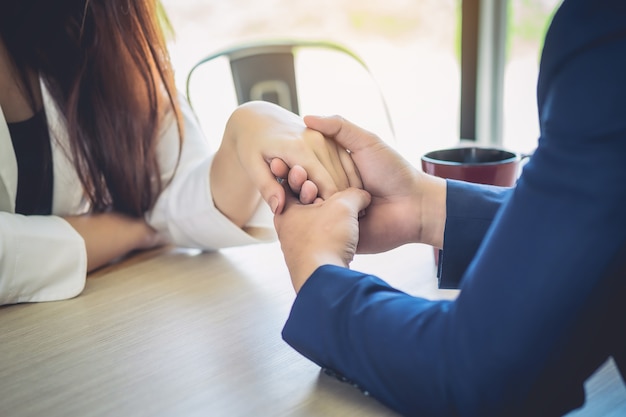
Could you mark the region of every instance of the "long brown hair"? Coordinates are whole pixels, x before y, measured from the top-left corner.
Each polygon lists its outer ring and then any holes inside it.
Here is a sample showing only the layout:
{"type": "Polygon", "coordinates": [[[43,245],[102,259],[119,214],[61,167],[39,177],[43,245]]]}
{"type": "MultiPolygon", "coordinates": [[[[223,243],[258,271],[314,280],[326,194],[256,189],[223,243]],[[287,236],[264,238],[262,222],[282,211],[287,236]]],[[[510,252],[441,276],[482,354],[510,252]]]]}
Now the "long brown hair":
{"type": "Polygon", "coordinates": [[[0,0],[0,34],[25,80],[27,71],[36,71],[43,79],[66,120],[72,153],[80,179],[96,213],[111,210],[139,217],[153,206],[162,188],[156,151],[160,120],[169,109],[173,110],[182,142],[182,124],[175,91],[174,78],[158,16],[156,0],[0,0]]]}

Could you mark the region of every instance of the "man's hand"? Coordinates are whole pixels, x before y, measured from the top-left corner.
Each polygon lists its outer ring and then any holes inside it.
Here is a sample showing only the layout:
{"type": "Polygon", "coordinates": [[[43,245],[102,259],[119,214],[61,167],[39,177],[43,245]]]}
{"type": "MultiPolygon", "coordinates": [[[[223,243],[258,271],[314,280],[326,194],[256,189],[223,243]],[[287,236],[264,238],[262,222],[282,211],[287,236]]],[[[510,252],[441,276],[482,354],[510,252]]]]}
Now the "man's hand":
{"type": "Polygon", "coordinates": [[[275,215],[274,221],[276,229],[295,290],[298,291],[304,283],[318,267],[328,264],[347,267],[354,257],[359,238],[359,213],[365,209],[370,202],[370,195],[365,191],[355,188],[349,188],[334,194],[325,200],[319,200],[313,204],[303,205],[290,191],[286,189],[286,204],[283,213],[275,215]]]}
{"type": "Polygon", "coordinates": [[[425,243],[438,247],[442,247],[446,213],[445,207],[446,195],[445,180],[431,176],[419,171],[377,136],[337,116],[329,117],[306,116],[303,121],[310,128],[318,131],[328,138],[332,138],[343,148],[349,151],[359,173],[365,190],[371,194],[372,201],[367,210],[367,214],[361,221],[359,253],[372,253],[385,251],[407,243],[425,243]]]}

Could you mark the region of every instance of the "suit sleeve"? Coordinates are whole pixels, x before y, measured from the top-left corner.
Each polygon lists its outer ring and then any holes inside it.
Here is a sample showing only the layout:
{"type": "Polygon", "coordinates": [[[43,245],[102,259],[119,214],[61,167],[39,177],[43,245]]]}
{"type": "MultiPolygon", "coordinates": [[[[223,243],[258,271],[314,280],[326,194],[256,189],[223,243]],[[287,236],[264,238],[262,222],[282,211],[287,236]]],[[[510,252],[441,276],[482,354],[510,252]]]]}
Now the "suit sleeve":
{"type": "Polygon", "coordinates": [[[453,180],[447,180],[446,220],[443,249],[440,253],[438,269],[439,289],[455,289],[459,287],[463,275],[469,264],[474,257],[496,213],[511,190],[506,188],[464,182],[453,180]]]}
{"type": "MultiPolygon", "coordinates": [[[[610,291],[614,282],[605,278],[626,243],[626,186],[626,164],[626,81],[626,37],[622,34],[592,40],[561,61],[544,85],[539,145],[515,187],[505,196],[484,235],[467,237],[479,243],[469,263],[458,270],[462,280],[460,296],[454,301],[430,301],[400,292],[373,276],[330,266],[320,267],[300,290],[282,334],[289,344],[319,365],[336,370],[387,405],[405,415],[470,416],[512,415],[526,404],[533,387],[551,361],[561,356],[571,357],[571,370],[586,362],[585,352],[594,349],[595,338],[573,337],[589,310],[590,300],[600,291],[610,291]],[[578,344],[568,344],[567,340],[578,340],[578,344]]],[[[551,401],[562,401],[560,414],[583,404],[582,380],[571,381],[563,374],[555,385],[546,387],[556,393],[573,386],[565,395],[554,395],[551,401]]],[[[443,246],[445,255],[451,242],[443,246]]]]}

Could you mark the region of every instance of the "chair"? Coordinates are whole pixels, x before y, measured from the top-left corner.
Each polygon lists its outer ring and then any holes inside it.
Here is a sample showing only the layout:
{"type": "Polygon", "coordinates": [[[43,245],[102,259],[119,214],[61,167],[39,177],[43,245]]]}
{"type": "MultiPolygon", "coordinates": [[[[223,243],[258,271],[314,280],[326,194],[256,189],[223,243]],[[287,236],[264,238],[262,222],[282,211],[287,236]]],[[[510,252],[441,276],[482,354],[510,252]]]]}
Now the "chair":
{"type": "Polygon", "coordinates": [[[393,124],[386,101],[376,81],[364,61],[347,47],[328,41],[294,40],[267,40],[258,42],[240,44],[214,52],[198,61],[188,73],[186,81],[186,94],[188,100],[206,131],[206,120],[225,107],[231,107],[253,100],[263,100],[275,103],[297,114],[321,114],[338,113],[366,127],[374,119],[385,121],[388,134],[395,135],[393,124]],[[200,70],[219,58],[225,58],[230,67],[232,82],[228,82],[236,95],[236,104],[227,98],[222,80],[224,68],[199,75],[200,70]],[[369,114],[365,116],[351,117],[355,109],[367,107],[369,114]],[[303,59],[305,50],[319,52],[303,59]],[[337,103],[343,103],[344,107],[340,108],[337,103]],[[205,109],[200,109],[203,100],[205,109]],[[213,82],[214,87],[206,87],[213,82]],[[375,113],[381,116],[371,117],[375,113]],[[320,52],[327,53],[323,57],[320,52]]]}

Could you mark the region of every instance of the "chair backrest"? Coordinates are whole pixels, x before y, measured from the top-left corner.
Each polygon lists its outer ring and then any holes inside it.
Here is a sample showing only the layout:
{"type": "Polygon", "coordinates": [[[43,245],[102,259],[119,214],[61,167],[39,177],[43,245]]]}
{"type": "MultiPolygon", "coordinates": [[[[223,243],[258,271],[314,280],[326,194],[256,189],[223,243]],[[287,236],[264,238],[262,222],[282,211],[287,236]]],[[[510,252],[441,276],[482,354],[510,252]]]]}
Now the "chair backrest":
{"type": "MultiPolygon", "coordinates": [[[[375,87],[382,113],[391,134],[395,134],[393,124],[386,101],[379,86],[364,61],[347,47],[334,42],[311,40],[268,40],[259,42],[240,44],[214,52],[198,61],[189,71],[186,81],[186,95],[192,107],[196,111],[196,102],[203,96],[210,96],[213,92],[193,87],[193,81],[198,69],[217,58],[226,57],[228,61],[236,95],[237,105],[253,100],[263,100],[275,103],[299,115],[301,109],[298,82],[296,75],[296,54],[303,49],[316,49],[333,51],[347,57],[363,69],[370,78],[371,85],[375,87]]],[[[329,101],[335,99],[328,96],[329,101]]]]}

